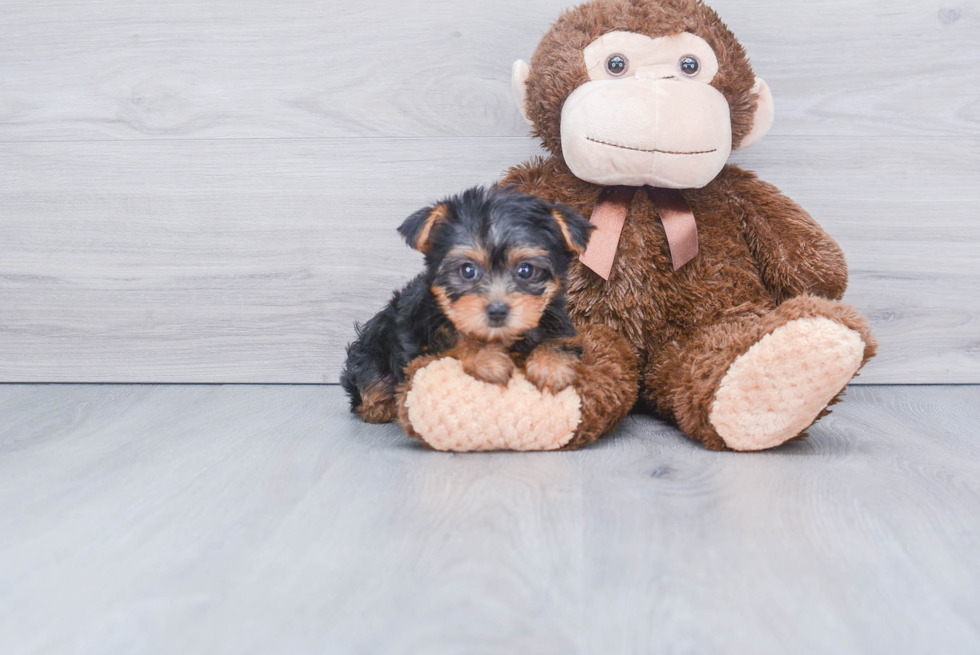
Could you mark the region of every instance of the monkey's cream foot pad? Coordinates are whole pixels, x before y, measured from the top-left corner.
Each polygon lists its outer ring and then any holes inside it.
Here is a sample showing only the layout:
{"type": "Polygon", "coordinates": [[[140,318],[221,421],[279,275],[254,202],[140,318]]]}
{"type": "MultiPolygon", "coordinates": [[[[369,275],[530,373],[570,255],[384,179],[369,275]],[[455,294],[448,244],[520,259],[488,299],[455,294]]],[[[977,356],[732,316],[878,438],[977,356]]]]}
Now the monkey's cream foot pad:
{"type": "Polygon", "coordinates": [[[519,372],[515,373],[507,387],[481,382],[465,374],[459,361],[452,358],[442,358],[416,372],[405,402],[412,427],[432,448],[443,451],[464,452],[504,450],[525,451],[544,451],[560,449],[572,439],[581,420],[580,399],[575,389],[570,387],[555,395],[540,391],[519,372]]]}
{"type": "Polygon", "coordinates": [[[795,319],[763,338],[733,363],[719,386],[709,420],[730,448],[740,451],[753,451],[776,447],[798,435],[810,425],[854,376],[861,365],[865,344],[857,332],[826,318],[795,319]]]}

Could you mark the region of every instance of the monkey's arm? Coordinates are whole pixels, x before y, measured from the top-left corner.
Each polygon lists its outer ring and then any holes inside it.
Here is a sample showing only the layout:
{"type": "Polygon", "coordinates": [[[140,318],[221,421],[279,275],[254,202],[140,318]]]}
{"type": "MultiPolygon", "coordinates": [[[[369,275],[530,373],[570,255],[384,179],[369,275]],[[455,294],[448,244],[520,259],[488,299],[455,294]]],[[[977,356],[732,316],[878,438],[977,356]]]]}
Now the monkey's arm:
{"type": "Polygon", "coordinates": [[[726,170],[730,187],[729,197],[737,216],[741,220],[744,236],[758,264],[763,281],[778,302],[806,293],[834,300],[841,299],[847,287],[848,273],[844,255],[839,246],[803,208],[782,194],[776,187],[758,179],[754,174],[729,166],[726,170]]]}

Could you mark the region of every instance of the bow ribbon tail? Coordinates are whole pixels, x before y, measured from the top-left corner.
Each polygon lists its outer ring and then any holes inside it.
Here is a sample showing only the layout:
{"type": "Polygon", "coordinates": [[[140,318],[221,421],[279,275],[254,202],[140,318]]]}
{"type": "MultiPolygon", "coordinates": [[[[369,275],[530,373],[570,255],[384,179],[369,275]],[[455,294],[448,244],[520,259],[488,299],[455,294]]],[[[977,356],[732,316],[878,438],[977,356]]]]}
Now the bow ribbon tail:
{"type": "Polygon", "coordinates": [[[673,268],[675,272],[696,257],[699,251],[699,243],[697,227],[693,212],[679,190],[647,187],[647,192],[659,215],[663,224],[670,251],[673,268]]]}
{"type": "Polygon", "coordinates": [[[589,222],[596,228],[591,235],[586,252],[580,256],[580,262],[604,279],[608,281],[618,248],[621,235],[629,209],[639,187],[614,186],[603,189],[589,222]]]}

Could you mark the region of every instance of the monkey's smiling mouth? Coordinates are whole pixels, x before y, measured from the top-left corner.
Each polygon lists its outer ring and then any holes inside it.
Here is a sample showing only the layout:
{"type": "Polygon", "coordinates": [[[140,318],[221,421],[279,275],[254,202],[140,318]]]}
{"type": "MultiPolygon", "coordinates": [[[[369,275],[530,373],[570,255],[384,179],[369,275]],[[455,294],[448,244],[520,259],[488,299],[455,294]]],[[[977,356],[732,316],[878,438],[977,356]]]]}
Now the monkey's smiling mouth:
{"type": "Polygon", "coordinates": [[[717,152],[717,149],[703,151],[683,152],[678,152],[655,149],[645,149],[615,144],[595,139],[590,137],[586,137],[586,140],[599,144],[616,148],[647,153],[654,153],[674,155],[695,155],[708,154],[717,152]]]}

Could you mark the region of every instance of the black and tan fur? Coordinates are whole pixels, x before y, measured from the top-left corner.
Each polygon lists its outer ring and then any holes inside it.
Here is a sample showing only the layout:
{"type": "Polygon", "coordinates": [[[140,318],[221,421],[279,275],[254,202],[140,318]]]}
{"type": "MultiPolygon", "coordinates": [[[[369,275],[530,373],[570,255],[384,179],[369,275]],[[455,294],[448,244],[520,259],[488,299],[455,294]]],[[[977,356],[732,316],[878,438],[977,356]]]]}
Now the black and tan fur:
{"type": "Polygon", "coordinates": [[[367,422],[391,422],[397,417],[395,390],[405,379],[405,367],[418,356],[449,353],[460,359],[467,374],[487,382],[506,385],[517,364],[522,364],[533,351],[539,350],[527,377],[540,388],[557,391],[571,383],[570,365],[566,360],[579,356],[576,333],[565,307],[564,277],[573,257],[586,249],[591,225],[569,208],[505,189],[477,187],[413,214],[398,229],[409,245],[425,254],[425,271],[396,293],[385,308],[358,330],[358,338],[348,347],[346,364],[340,380],[350,398],[352,410],[367,422]]]}

